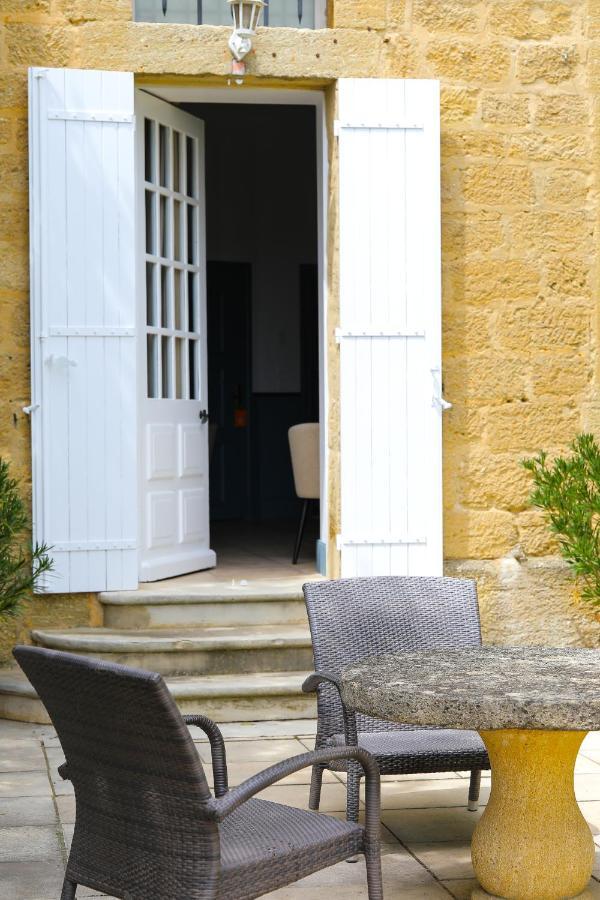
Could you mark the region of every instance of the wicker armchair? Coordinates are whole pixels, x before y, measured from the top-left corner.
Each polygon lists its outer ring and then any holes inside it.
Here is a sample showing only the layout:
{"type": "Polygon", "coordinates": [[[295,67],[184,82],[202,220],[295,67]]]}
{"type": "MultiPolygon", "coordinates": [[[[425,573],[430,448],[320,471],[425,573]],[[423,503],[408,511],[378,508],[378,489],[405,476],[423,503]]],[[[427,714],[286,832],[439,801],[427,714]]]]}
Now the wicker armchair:
{"type": "MultiPolygon", "coordinates": [[[[382,774],[409,774],[472,770],[467,804],[470,810],[477,810],[482,769],[491,768],[482,740],[476,732],[441,729],[425,729],[397,724],[356,713],[345,707],[341,700],[338,678],[343,667],[366,657],[405,650],[466,648],[480,646],[481,640],[476,584],[472,581],[438,577],[365,577],[306,583],[303,587],[310,623],[316,672],[304,682],[304,692],[318,691],[318,725],[315,749],[320,752],[325,748],[344,744],[368,750],[377,760],[382,774]]],[[[358,821],[360,768],[350,760],[313,766],[309,807],[316,811],[319,807],[323,772],[325,768],[347,771],[347,816],[349,821],[358,821]]]]}
{"type": "Polygon", "coordinates": [[[30,647],[16,647],[13,654],[42,698],[59,736],[67,760],[58,771],[75,785],[76,823],[61,900],[74,900],[78,884],[127,900],[250,900],[340,861],[365,853],[370,900],[383,900],[379,843],[379,779],[376,762],[362,749],[341,747],[303,754],[272,766],[229,791],[224,742],[217,726],[203,716],[181,716],[160,675],[66,653],[30,647]],[[349,755],[367,774],[366,826],[253,798],[259,791],[301,768],[335,762],[349,755]],[[213,797],[185,722],[203,728],[211,743],[215,790],[213,797]]]}

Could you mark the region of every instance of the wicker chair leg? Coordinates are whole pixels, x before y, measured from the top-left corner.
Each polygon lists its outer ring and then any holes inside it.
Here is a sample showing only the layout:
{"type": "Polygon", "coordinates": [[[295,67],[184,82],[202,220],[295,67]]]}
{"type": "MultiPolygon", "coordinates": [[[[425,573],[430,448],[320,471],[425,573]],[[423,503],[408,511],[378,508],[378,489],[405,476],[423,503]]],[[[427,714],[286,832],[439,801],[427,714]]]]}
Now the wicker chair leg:
{"type": "Polygon", "coordinates": [[[471,771],[468,799],[468,811],[477,811],[480,792],[481,774],[481,770],[475,769],[471,771]]]}
{"type": "Polygon", "coordinates": [[[60,900],[75,900],[76,895],[77,883],[69,880],[65,877],[63,884],[60,900]]]}
{"type": "Polygon", "coordinates": [[[383,900],[384,896],[383,891],[381,861],[380,852],[374,853],[367,850],[365,854],[368,889],[368,900],[383,900]]]}
{"type": "Polygon", "coordinates": [[[324,770],[322,766],[313,766],[312,770],[309,799],[309,809],[315,811],[319,811],[322,784],[323,774],[324,770]]]}
{"type": "Polygon", "coordinates": [[[347,820],[351,822],[358,822],[359,812],[360,782],[362,774],[362,770],[349,762],[347,776],[347,820]]]}

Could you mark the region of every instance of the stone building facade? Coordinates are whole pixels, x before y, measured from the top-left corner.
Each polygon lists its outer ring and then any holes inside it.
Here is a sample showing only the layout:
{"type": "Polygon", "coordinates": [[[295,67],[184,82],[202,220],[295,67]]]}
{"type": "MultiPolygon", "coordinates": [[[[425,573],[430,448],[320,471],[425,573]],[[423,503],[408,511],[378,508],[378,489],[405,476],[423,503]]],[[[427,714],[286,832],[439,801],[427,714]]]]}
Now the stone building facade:
{"type": "MultiPolygon", "coordinates": [[[[598,282],[600,25],[600,0],[330,0],[329,28],[323,30],[261,29],[248,62],[248,84],[322,89],[326,93],[330,126],[334,117],[338,77],[435,78],[442,83],[443,348],[445,392],[454,405],[444,419],[444,553],[447,571],[478,578],[485,638],[495,642],[599,645],[596,618],[575,605],[572,585],[540,515],[527,505],[528,482],[518,460],[540,449],[562,450],[578,431],[600,429],[597,286],[598,282]]],[[[231,68],[225,28],[133,23],[130,0],[0,0],[0,449],[26,484],[30,478],[30,430],[23,408],[29,401],[27,66],[134,70],[139,81],[222,84],[231,68]]],[[[94,596],[46,597],[29,604],[23,617],[2,627],[5,648],[33,625],[95,624],[97,614],[94,596]]],[[[336,372],[338,348],[332,338],[329,345],[330,397],[331,537],[335,536],[338,483],[336,372]]],[[[329,228],[329,323],[336,325],[337,289],[335,205],[331,205],[329,228]]],[[[331,197],[336,191],[336,146],[330,141],[331,197]]]]}

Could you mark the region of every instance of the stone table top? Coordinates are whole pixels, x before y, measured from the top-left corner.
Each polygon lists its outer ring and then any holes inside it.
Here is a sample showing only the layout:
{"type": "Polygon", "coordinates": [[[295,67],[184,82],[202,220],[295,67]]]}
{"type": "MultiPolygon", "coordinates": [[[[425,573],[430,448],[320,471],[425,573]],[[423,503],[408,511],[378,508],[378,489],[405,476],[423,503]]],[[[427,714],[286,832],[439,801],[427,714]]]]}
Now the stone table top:
{"type": "Polygon", "coordinates": [[[569,730],[600,730],[600,650],[486,647],[474,649],[401,652],[367,659],[347,667],[341,673],[343,699],[348,706],[371,716],[408,724],[477,730],[516,729],[569,730]]]}

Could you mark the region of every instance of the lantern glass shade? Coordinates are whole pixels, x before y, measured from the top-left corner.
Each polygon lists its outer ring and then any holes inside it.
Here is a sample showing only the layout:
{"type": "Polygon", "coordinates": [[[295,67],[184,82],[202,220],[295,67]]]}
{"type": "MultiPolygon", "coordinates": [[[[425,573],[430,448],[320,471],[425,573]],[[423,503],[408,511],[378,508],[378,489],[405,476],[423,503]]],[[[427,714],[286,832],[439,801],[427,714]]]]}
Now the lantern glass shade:
{"type": "Polygon", "coordinates": [[[254,34],[259,23],[261,14],[263,9],[266,4],[261,0],[228,0],[232,10],[234,30],[242,34],[254,34]]]}

